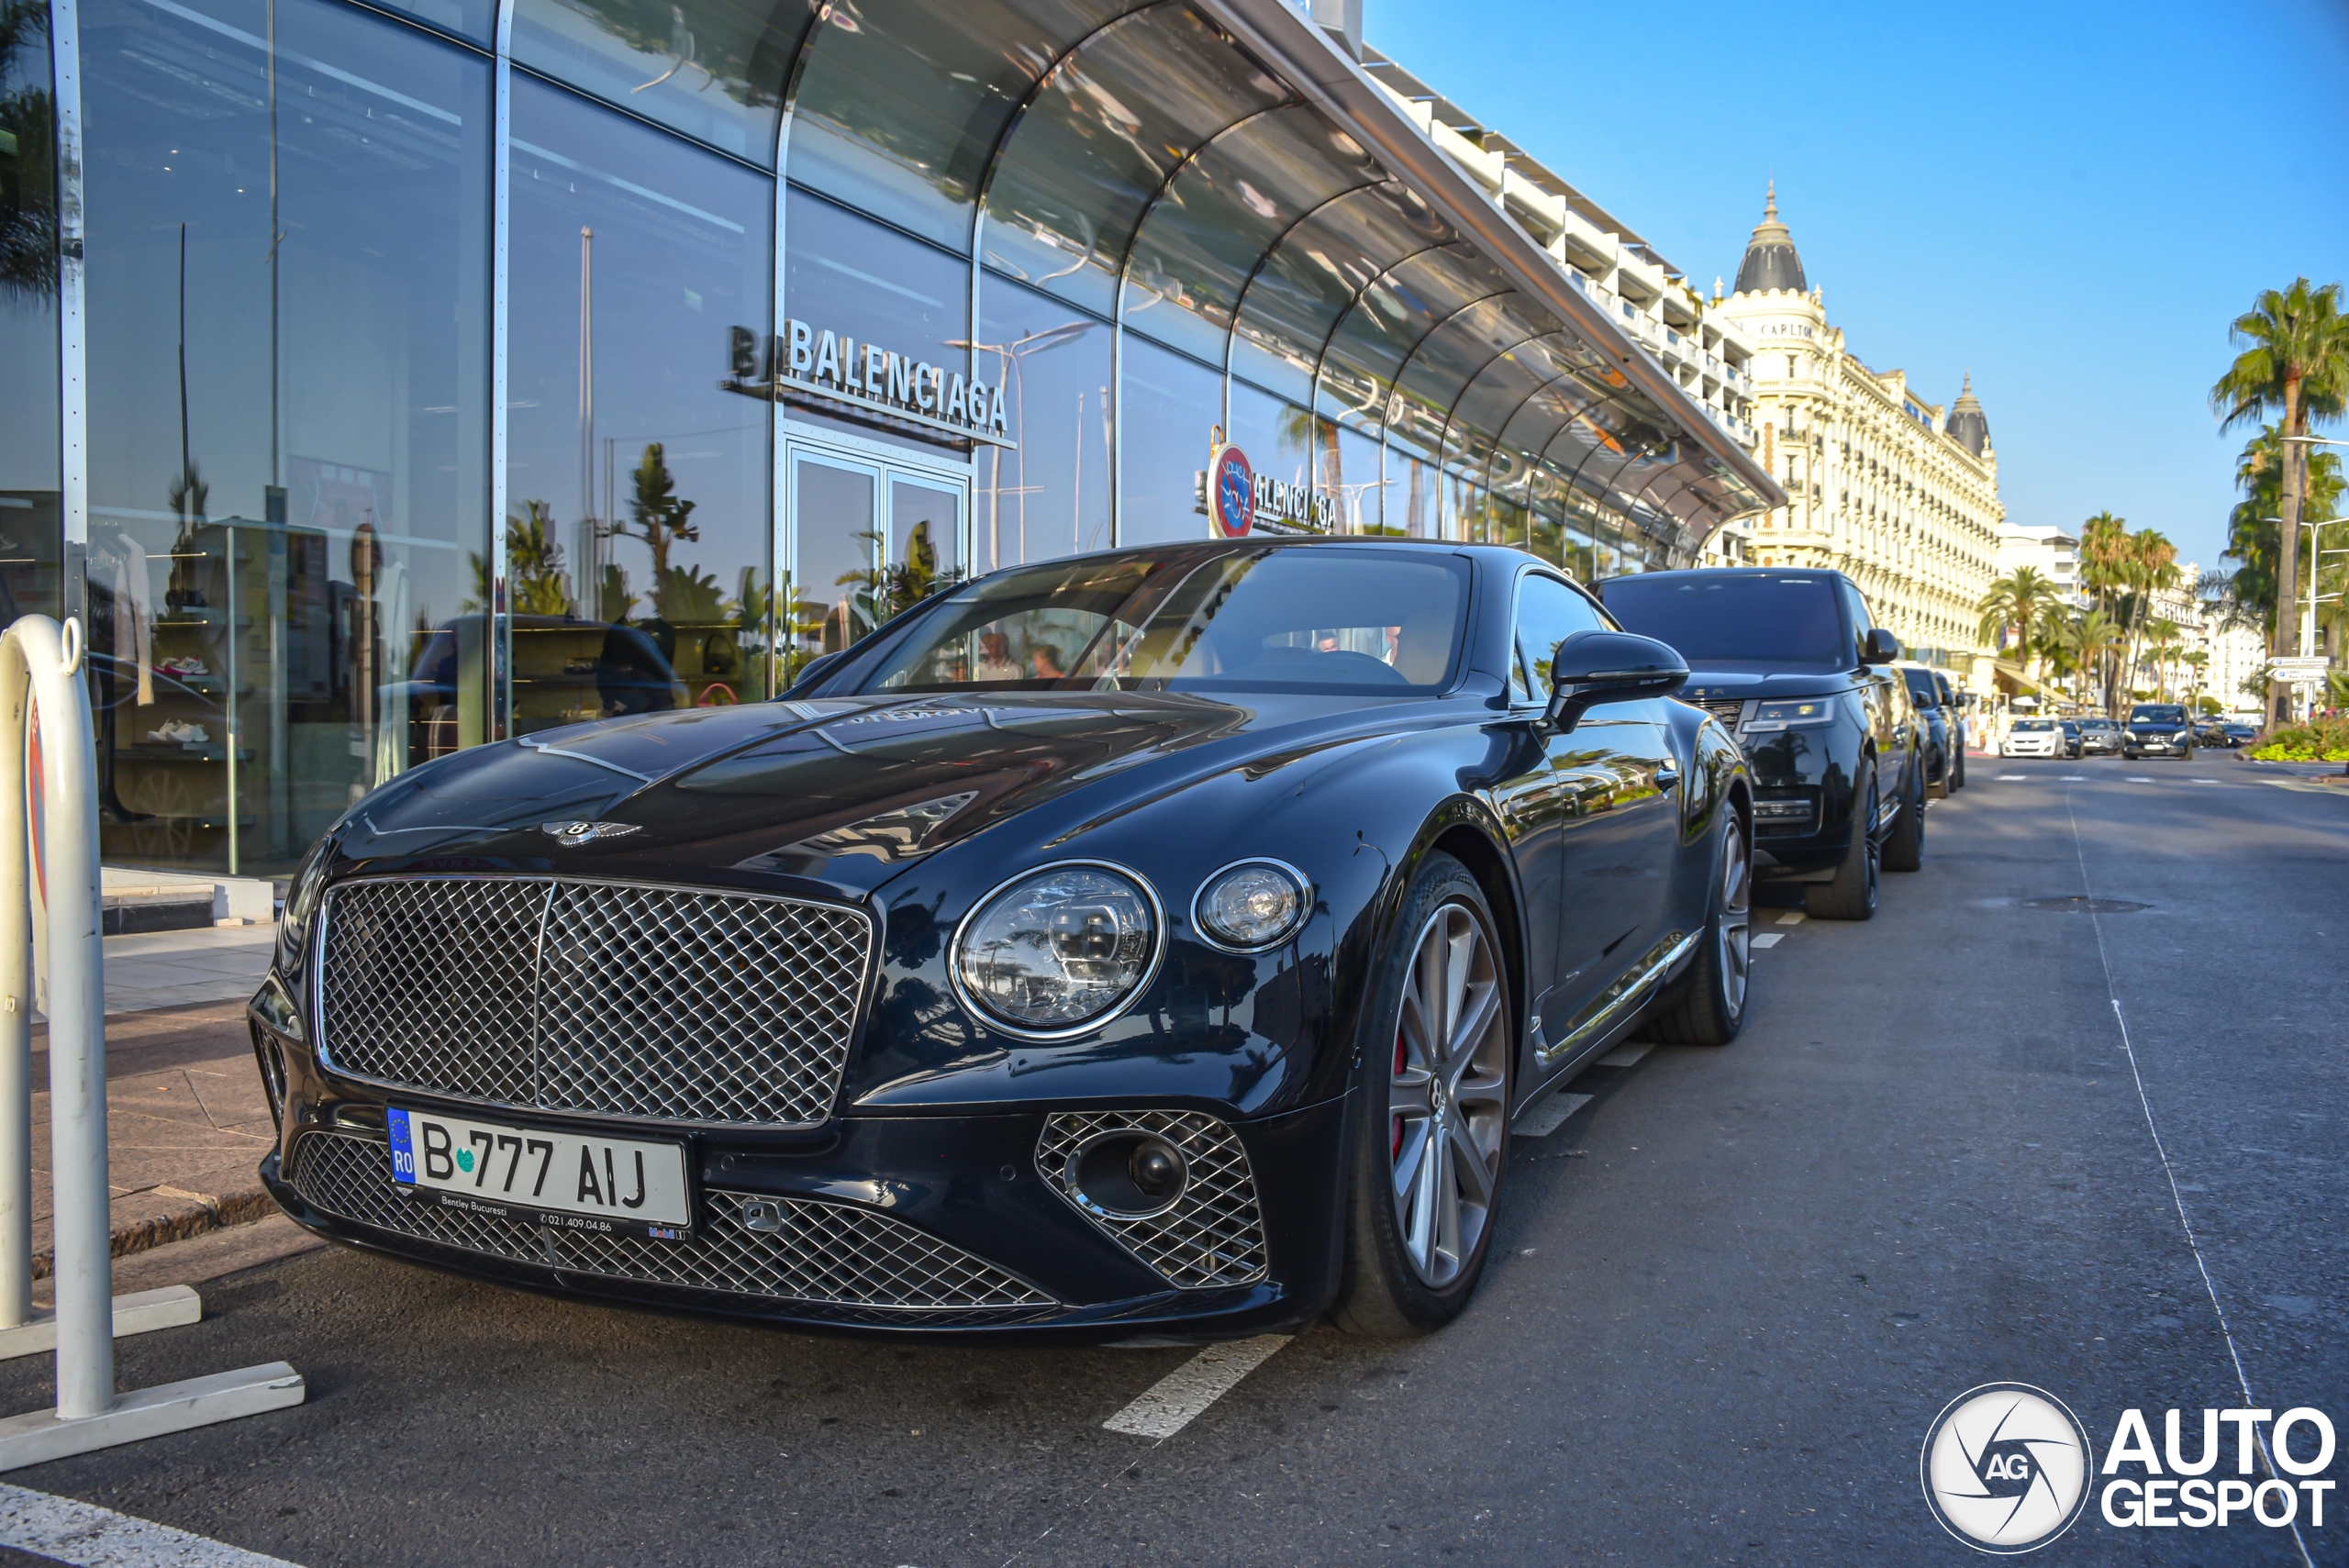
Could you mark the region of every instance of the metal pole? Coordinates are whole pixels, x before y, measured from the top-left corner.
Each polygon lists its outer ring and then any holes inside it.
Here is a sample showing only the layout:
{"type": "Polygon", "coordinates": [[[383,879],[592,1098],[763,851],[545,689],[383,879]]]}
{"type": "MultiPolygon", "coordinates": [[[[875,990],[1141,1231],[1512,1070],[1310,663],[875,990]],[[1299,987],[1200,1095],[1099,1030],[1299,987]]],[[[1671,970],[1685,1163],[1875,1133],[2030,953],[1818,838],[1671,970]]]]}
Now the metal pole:
{"type": "Polygon", "coordinates": [[[101,1415],[115,1405],[112,1317],[110,1212],[106,1139],[103,962],[96,817],[81,804],[95,799],[95,748],[86,694],[78,679],[83,652],[81,623],[70,622],[62,633],[45,617],[25,617],[8,634],[30,671],[42,798],[39,869],[50,939],[46,945],[57,1339],[57,1416],[65,1420],[101,1415]]]}
{"type": "Polygon", "coordinates": [[[29,693],[22,657],[9,642],[0,653],[0,1329],[13,1329],[31,1321],[30,1017],[33,1009],[31,925],[25,749],[7,739],[23,735],[29,693]]]}
{"type": "MultiPolygon", "coordinates": [[[[15,988],[28,966],[44,983],[40,997],[49,1013],[56,1310],[44,1318],[0,1328],[0,1356],[55,1346],[55,1407],[0,1419],[0,1471],[300,1403],[306,1389],[296,1370],[280,1362],[117,1395],[112,1345],[115,1335],[197,1321],[201,1300],[184,1285],[117,1299],[112,1294],[104,1028],[104,983],[95,738],[79,618],[59,625],[39,614],[21,617],[0,639],[0,784],[19,789],[0,803],[0,943],[30,930],[39,936],[32,965],[22,966],[13,951],[0,955],[0,1013],[14,1050],[1,1052],[12,1103],[24,1104],[23,1002],[15,988]]],[[[13,1191],[18,1203],[0,1232],[13,1246],[1,1292],[14,1307],[28,1271],[28,1238],[21,1239],[29,1157],[28,1125],[0,1116],[0,1197],[13,1191]]]]}

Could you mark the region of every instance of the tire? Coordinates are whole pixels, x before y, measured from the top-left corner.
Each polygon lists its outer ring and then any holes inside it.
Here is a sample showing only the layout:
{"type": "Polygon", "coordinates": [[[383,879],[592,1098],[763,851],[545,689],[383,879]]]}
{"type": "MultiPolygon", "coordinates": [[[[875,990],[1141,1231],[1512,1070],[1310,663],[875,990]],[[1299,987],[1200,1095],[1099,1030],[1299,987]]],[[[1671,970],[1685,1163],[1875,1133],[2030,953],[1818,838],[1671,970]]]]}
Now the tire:
{"type": "Polygon", "coordinates": [[[1921,869],[1924,854],[1925,816],[1924,812],[1925,788],[1920,777],[1910,787],[1909,798],[1896,816],[1893,827],[1883,846],[1881,862],[1884,870],[1901,873],[1911,873],[1921,869]]]}
{"type": "Polygon", "coordinates": [[[1957,753],[1953,778],[1954,787],[1962,790],[1965,784],[1965,751],[1962,745],[1957,753]]]}
{"type": "Polygon", "coordinates": [[[1805,910],[1815,918],[1864,921],[1872,918],[1876,910],[1880,883],[1878,850],[1872,828],[1879,797],[1872,777],[1865,798],[1865,809],[1853,813],[1851,840],[1844,861],[1831,882],[1806,885],[1805,910]]]}
{"type": "Polygon", "coordinates": [[[1927,783],[1927,789],[1933,799],[1947,798],[1952,787],[1949,781],[1951,765],[1944,751],[1940,764],[1927,783]]]}
{"type": "Polygon", "coordinates": [[[1392,1339],[1423,1334],[1451,1322],[1473,1297],[1487,1257],[1507,1154],[1508,1106],[1518,1040],[1517,1011],[1487,901],[1475,879],[1452,856],[1431,853],[1413,880],[1391,938],[1372,975],[1345,1175],[1348,1205],[1345,1265],[1332,1318],[1348,1332],[1392,1339]]]}
{"type": "Polygon", "coordinates": [[[1688,973],[1645,1029],[1646,1037],[1664,1043],[1720,1047],[1732,1043],[1742,1027],[1749,990],[1752,868],[1742,820],[1733,808],[1723,813],[1724,826],[1718,838],[1710,906],[1698,956],[1688,973]]]}

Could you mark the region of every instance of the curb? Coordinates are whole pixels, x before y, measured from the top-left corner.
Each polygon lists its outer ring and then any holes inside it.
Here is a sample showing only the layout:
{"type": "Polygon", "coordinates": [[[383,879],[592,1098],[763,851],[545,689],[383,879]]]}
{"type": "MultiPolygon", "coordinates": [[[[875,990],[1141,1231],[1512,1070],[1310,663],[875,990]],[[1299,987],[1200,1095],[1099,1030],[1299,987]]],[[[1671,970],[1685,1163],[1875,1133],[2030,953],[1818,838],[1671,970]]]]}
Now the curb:
{"type": "MultiPolygon", "coordinates": [[[[111,1255],[119,1258],[231,1227],[259,1220],[276,1211],[276,1205],[264,1187],[257,1186],[217,1197],[205,1196],[192,1206],[168,1214],[150,1217],[114,1229],[111,1240],[111,1255]]],[[[50,1277],[53,1271],[53,1251],[45,1248],[32,1257],[32,1276],[35,1280],[50,1277]]]]}

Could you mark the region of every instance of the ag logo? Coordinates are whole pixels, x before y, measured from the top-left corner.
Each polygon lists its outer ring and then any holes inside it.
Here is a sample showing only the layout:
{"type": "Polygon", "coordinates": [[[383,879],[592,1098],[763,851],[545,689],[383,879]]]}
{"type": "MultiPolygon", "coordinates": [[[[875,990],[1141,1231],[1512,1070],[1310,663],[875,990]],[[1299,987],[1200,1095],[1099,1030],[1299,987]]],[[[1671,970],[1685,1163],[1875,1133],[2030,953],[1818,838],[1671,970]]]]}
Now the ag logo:
{"type": "Polygon", "coordinates": [[[1920,1466],[1925,1496],[1938,1521],[1962,1542],[1991,1554],[2020,1554],[2045,1545],[2068,1529],[2086,1506],[2093,1457],[2084,1428],[2062,1403],[2041,1389],[2020,1384],[1997,1382],[1967,1391],[1942,1411],[1927,1432],[1920,1466]]]}

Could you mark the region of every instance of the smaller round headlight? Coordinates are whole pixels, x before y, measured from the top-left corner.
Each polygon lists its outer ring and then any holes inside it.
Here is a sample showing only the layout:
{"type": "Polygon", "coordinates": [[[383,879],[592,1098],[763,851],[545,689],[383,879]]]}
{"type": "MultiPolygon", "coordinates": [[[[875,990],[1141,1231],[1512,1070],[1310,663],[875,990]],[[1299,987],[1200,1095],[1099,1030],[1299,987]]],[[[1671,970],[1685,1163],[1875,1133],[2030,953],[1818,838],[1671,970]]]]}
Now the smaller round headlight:
{"type": "Polygon", "coordinates": [[[1311,885],[1298,870],[1275,860],[1249,860],[1223,868],[1204,882],[1192,906],[1195,924],[1205,940],[1219,947],[1240,951],[1259,951],[1288,940],[1304,923],[1311,909],[1311,885]]]}
{"type": "Polygon", "coordinates": [[[1041,1039],[1067,1039],[1102,1022],[1138,992],[1155,968],[1158,957],[1159,908],[1145,884],[1114,867],[1094,862],[1070,862],[1032,873],[996,891],[966,921],[954,940],[953,974],[965,1000],[1012,1031],[1041,1039]]]}

